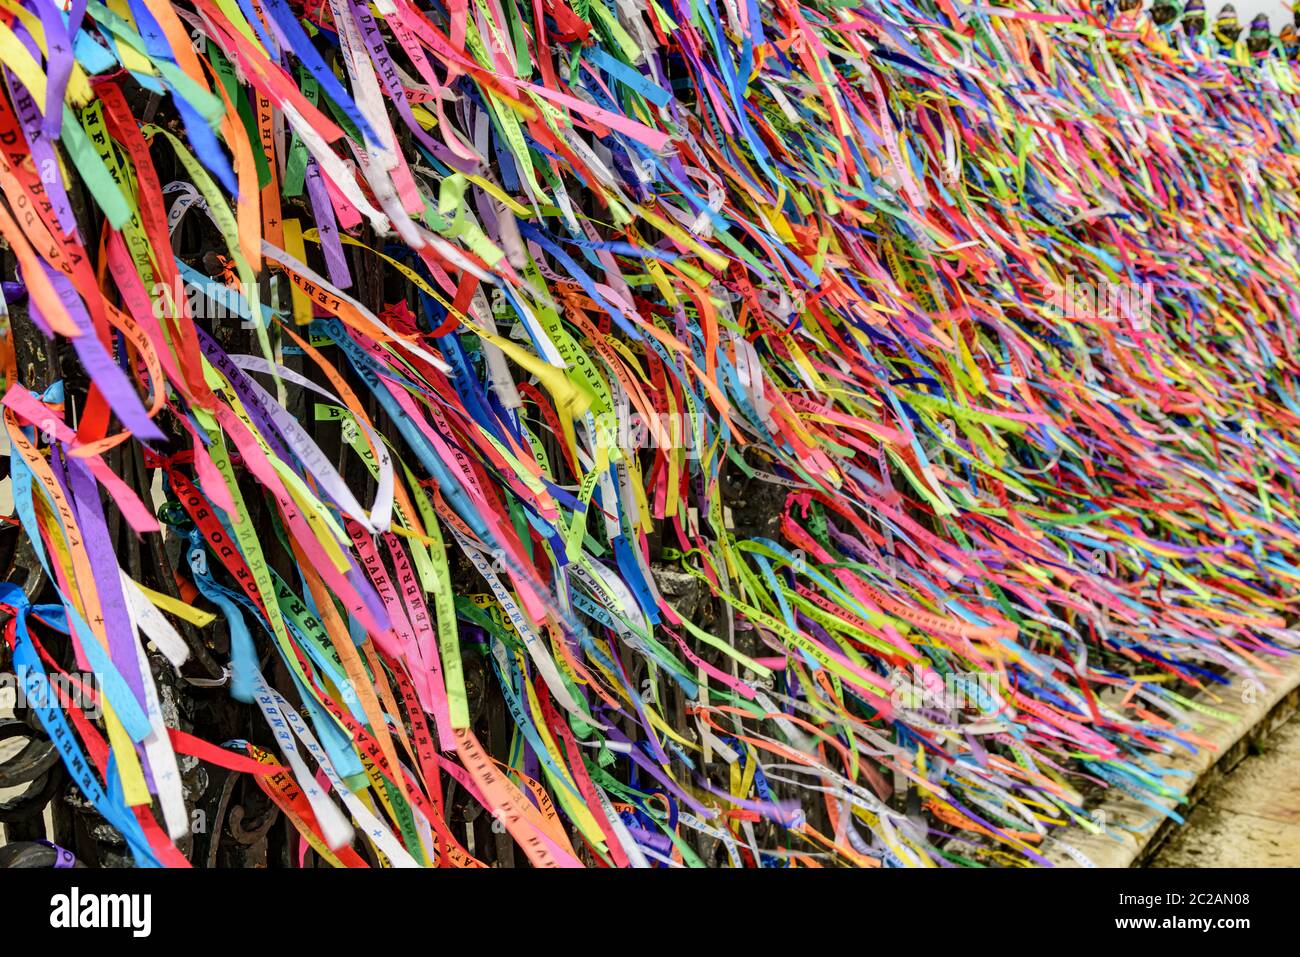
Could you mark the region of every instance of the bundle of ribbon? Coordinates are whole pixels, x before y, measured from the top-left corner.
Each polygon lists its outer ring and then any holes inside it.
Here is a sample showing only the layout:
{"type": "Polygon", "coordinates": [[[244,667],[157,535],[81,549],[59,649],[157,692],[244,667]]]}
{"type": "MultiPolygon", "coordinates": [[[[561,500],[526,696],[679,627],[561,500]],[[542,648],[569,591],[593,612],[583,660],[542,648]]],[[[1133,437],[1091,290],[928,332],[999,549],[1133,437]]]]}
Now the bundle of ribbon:
{"type": "Polygon", "coordinates": [[[478,866],[472,841],[448,819],[447,788],[462,788],[535,866],[937,866],[1044,861],[1036,849],[1050,829],[1089,818],[1088,794],[1116,788],[1173,817],[1159,755],[1200,748],[1199,723],[1222,716],[1192,696],[1237,676],[1259,682],[1300,644],[1288,623],[1299,573],[1296,474],[1300,77],[1293,62],[1131,12],[1097,14],[1050,0],[973,7],[956,0],[803,3],[796,0],[306,0],[0,0],[0,229],[19,271],[22,319],[76,357],[68,381],[39,381],[11,341],[2,354],[14,519],[42,567],[47,599],[8,585],[0,595],[14,668],[77,785],[142,865],[186,865],[177,847],[190,825],[180,767],[198,759],[250,775],[320,859],[337,866],[478,866]],[[249,741],[202,741],[164,719],[151,657],[182,673],[228,654],[229,694],[246,705],[249,741]],[[481,661],[513,727],[486,748],[464,662],[481,661]],[[95,673],[96,721],[50,680],[71,667],[95,673]]]}

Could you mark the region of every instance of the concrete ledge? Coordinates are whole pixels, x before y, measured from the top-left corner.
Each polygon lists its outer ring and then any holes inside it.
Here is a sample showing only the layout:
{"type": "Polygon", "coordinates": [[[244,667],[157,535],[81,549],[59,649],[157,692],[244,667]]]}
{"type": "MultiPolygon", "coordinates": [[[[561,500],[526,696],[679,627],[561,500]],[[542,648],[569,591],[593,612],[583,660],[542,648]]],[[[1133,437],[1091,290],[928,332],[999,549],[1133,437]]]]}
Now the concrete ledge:
{"type": "MultiPolygon", "coordinates": [[[[1269,659],[1282,673],[1269,678],[1266,687],[1255,685],[1249,695],[1244,681],[1238,680],[1218,688],[1219,702],[1203,694],[1197,699],[1220,711],[1233,714],[1236,719],[1227,723],[1205,716],[1206,727],[1199,733],[1213,744],[1193,754],[1158,755],[1155,764],[1189,773],[1181,781],[1186,804],[1170,799],[1155,799],[1185,817],[1222,776],[1230,772],[1249,752],[1251,745],[1264,739],[1294,714],[1300,704],[1300,654],[1281,659],[1269,659]]],[[[1068,867],[1130,868],[1143,866],[1179,824],[1114,788],[1096,810],[1102,811],[1108,834],[1093,834],[1074,824],[1049,833],[1040,852],[1055,866],[1068,867]]]]}

